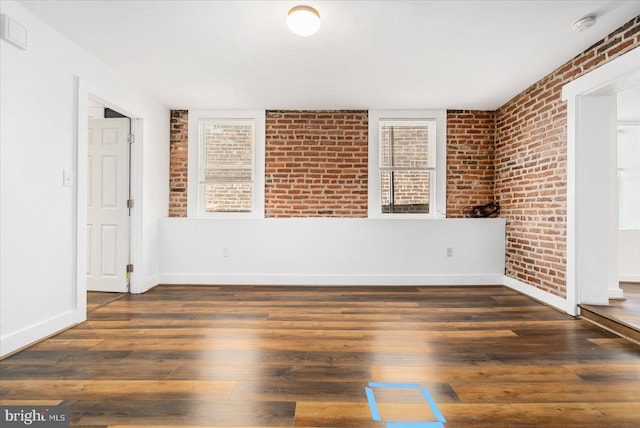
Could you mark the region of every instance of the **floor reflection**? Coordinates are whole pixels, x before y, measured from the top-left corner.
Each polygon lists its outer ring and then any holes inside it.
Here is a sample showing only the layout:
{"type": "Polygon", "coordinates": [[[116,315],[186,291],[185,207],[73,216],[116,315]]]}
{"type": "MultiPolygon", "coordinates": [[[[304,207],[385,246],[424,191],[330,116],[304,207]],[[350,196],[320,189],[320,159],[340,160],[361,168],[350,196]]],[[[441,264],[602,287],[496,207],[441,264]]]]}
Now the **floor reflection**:
{"type": "Polygon", "coordinates": [[[623,289],[624,300],[610,300],[609,305],[588,305],[598,310],[605,315],[617,321],[625,324],[640,331],[640,283],[620,282],[620,288],[623,289]]]}

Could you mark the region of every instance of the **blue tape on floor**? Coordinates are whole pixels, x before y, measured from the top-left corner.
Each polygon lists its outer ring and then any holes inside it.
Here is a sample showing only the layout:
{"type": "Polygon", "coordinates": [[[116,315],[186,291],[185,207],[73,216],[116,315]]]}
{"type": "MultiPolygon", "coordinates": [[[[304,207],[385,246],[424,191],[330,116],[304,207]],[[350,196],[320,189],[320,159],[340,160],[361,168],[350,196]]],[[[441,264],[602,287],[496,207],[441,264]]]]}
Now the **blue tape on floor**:
{"type": "Polygon", "coordinates": [[[419,384],[394,383],[377,383],[371,382],[373,383],[369,383],[369,386],[373,388],[373,387],[386,388],[403,388],[416,389],[421,388],[419,384]]]}
{"type": "Polygon", "coordinates": [[[365,389],[373,421],[381,421],[381,417],[379,411],[372,388],[392,388],[419,389],[425,399],[437,421],[411,422],[386,422],[386,428],[444,428],[444,424],[446,420],[440,411],[427,389],[422,387],[418,384],[394,383],[381,383],[371,382],[365,389]]]}
{"type": "Polygon", "coordinates": [[[443,423],[439,422],[388,422],[386,424],[386,428],[444,428],[443,423]]]}
{"type": "Polygon", "coordinates": [[[367,396],[371,414],[374,421],[381,421],[380,415],[378,409],[373,392],[374,391],[370,388],[365,388],[365,391],[367,396]]]}
{"type": "Polygon", "coordinates": [[[435,402],[431,396],[426,388],[419,388],[430,407],[437,420],[440,422],[446,422],[446,420],[440,411],[435,402]]]}

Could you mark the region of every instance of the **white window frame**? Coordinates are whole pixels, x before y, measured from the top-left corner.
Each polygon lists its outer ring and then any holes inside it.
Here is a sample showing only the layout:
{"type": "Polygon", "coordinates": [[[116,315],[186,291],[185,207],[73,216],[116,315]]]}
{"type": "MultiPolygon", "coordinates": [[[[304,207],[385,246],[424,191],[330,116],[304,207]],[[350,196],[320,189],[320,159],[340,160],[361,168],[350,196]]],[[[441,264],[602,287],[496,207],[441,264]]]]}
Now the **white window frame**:
{"type": "Polygon", "coordinates": [[[264,204],[265,120],[265,110],[189,110],[188,123],[188,183],[187,216],[198,218],[222,218],[231,219],[254,218],[264,218],[264,204]],[[204,173],[203,166],[204,157],[203,140],[201,136],[201,129],[204,123],[211,120],[235,122],[242,121],[251,121],[254,126],[254,153],[252,199],[252,212],[205,212],[204,195],[200,183],[204,173]]]}
{"type": "Polygon", "coordinates": [[[368,218],[374,218],[429,219],[446,218],[446,110],[369,110],[369,160],[368,199],[368,218]],[[430,183],[429,214],[413,213],[382,213],[380,175],[381,177],[380,158],[380,121],[391,122],[395,120],[403,122],[412,121],[420,122],[435,121],[435,146],[428,147],[430,160],[435,153],[435,172],[431,175],[433,179],[430,183]]]}
{"type": "Polygon", "coordinates": [[[616,166],[616,172],[618,183],[618,230],[640,230],[640,224],[639,219],[631,214],[630,216],[628,211],[623,209],[622,200],[620,196],[620,189],[624,180],[619,176],[620,172],[627,172],[637,176],[640,172],[640,169],[636,166],[625,168],[620,167],[621,159],[620,147],[621,141],[621,133],[629,132],[638,135],[640,132],[640,122],[628,122],[618,121],[618,137],[616,143],[616,153],[617,157],[616,166]],[[620,220],[624,217],[634,217],[635,222],[632,220],[631,224],[624,223],[620,220]]]}

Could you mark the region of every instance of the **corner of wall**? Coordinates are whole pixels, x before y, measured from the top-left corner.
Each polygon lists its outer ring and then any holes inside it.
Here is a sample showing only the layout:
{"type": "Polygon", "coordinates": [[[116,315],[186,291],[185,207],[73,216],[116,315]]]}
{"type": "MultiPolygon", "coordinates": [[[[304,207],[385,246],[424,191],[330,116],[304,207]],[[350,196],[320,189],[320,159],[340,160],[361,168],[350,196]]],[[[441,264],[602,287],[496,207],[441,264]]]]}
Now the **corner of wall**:
{"type": "Polygon", "coordinates": [[[568,300],[550,293],[526,283],[511,277],[504,275],[504,285],[516,291],[526,295],[542,303],[553,307],[572,316],[578,316],[578,306],[572,306],[568,300]]]}

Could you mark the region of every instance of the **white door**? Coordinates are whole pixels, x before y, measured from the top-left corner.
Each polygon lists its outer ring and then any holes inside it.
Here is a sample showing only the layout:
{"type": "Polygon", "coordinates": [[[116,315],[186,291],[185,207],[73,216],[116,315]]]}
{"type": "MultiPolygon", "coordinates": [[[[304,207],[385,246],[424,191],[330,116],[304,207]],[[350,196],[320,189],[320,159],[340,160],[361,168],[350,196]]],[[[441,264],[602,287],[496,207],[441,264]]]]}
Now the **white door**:
{"type": "Polygon", "coordinates": [[[127,268],[129,261],[129,209],[127,203],[129,196],[129,118],[97,119],[90,119],[88,132],[87,241],[87,289],[93,291],[124,292],[128,291],[127,268]]]}

